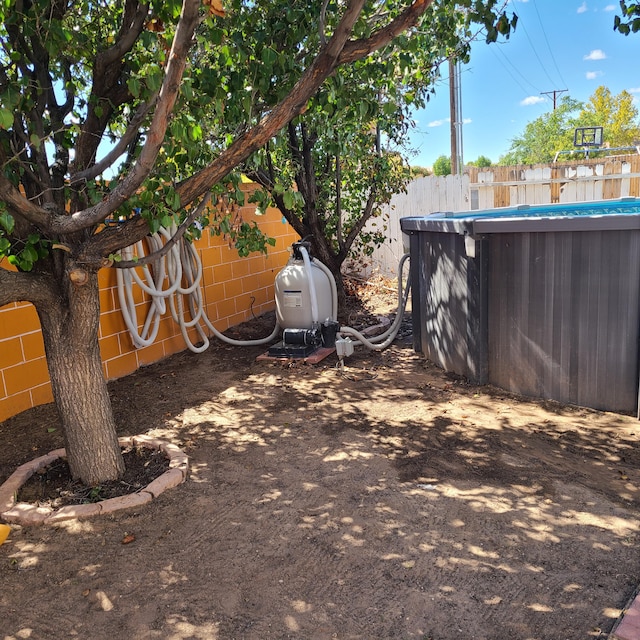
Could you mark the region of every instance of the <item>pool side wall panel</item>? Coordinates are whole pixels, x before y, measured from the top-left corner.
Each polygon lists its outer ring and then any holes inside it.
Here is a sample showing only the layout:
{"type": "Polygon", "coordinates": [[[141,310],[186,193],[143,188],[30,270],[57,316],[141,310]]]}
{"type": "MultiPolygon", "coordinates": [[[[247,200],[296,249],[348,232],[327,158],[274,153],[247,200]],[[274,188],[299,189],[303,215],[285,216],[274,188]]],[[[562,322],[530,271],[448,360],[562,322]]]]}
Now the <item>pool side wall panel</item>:
{"type": "Polygon", "coordinates": [[[414,348],[443,369],[460,374],[479,384],[486,383],[487,371],[486,283],[487,278],[486,257],[482,242],[476,242],[476,258],[467,257],[463,236],[455,233],[411,233],[410,238],[412,281],[412,312],[414,348]]]}
{"type": "Polygon", "coordinates": [[[473,383],[488,383],[524,395],[611,411],[638,414],[638,393],[640,341],[640,216],[627,215],[582,219],[571,224],[566,220],[508,220],[474,221],[426,216],[401,219],[401,227],[410,237],[414,348],[443,369],[468,377],[473,383]],[[475,257],[467,255],[465,235],[475,237],[475,257]]]}
{"type": "Polygon", "coordinates": [[[524,395],[553,399],[561,402],[620,412],[636,412],[638,391],[639,314],[640,232],[636,230],[616,231],[592,231],[540,233],[497,233],[489,236],[489,285],[488,308],[489,342],[489,381],[498,386],[524,395]]]}

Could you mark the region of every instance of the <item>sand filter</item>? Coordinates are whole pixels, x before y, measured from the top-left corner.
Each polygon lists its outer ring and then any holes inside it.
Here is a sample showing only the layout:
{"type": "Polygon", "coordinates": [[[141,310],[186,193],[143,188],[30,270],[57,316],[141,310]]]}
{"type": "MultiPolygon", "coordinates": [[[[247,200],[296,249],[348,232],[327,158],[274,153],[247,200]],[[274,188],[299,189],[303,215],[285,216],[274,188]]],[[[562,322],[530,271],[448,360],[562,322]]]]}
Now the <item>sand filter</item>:
{"type": "Polygon", "coordinates": [[[335,291],[335,282],[331,273],[326,266],[312,259],[310,255],[310,244],[306,242],[299,242],[292,245],[293,253],[287,264],[277,275],[274,283],[277,322],[283,330],[283,341],[270,348],[269,354],[276,356],[288,355],[293,356],[305,356],[322,346],[333,347],[338,324],[336,320],[337,314],[337,297],[335,291]]]}

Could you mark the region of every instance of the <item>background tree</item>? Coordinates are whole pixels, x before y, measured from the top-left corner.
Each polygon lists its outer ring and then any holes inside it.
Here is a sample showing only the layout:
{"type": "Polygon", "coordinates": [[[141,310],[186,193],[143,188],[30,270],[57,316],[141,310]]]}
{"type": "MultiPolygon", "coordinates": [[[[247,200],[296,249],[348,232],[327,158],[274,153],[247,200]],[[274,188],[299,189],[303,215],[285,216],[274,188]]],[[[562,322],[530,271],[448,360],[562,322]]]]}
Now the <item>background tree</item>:
{"type": "MultiPolygon", "coordinates": [[[[34,304],[40,320],[54,398],[63,426],[69,465],[74,476],[89,485],[118,477],[125,470],[100,360],[98,341],[99,312],[98,271],[107,266],[125,268],[133,265],[112,261],[113,254],[162,226],[178,223],[175,238],[194,232],[193,222],[202,217],[211,197],[229,185],[229,172],[265,145],[284,126],[308,107],[310,98],[341,65],[356,63],[417,24],[432,0],[390,3],[302,1],[229,0],[226,19],[219,0],[186,0],[95,2],[8,0],[0,8],[0,163],[0,305],[23,301],[34,304]],[[275,88],[270,102],[261,101],[268,85],[275,88]]],[[[504,30],[504,20],[483,6],[490,34],[504,30]]]]}
{"type": "Polygon", "coordinates": [[[556,109],[544,114],[527,124],[522,134],[514,138],[508,152],[498,160],[500,165],[510,165],[544,163],[552,161],[556,152],[560,150],[573,148],[573,135],[576,124],[576,113],[583,107],[581,103],[565,95],[560,101],[556,109]]]}
{"type": "Polygon", "coordinates": [[[450,157],[445,155],[440,155],[434,162],[433,167],[433,171],[434,175],[439,176],[445,176],[451,174],[451,161],[450,157]]]}
{"type": "Polygon", "coordinates": [[[545,163],[552,161],[558,151],[574,150],[574,132],[577,127],[603,126],[604,143],[610,147],[630,146],[640,138],[640,132],[637,109],[630,94],[624,91],[614,97],[605,86],[599,86],[586,104],[566,96],[562,98],[558,107],[527,124],[522,135],[513,139],[509,151],[499,159],[500,164],[505,165],[545,163]]]}
{"type": "Polygon", "coordinates": [[[492,162],[487,156],[481,155],[474,161],[471,161],[467,163],[469,166],[473,166],[481,168],[491,167],[492,162]]]}
{"type": "Polygon", "coordinates": [[[411,175],[412,179],[429,176],[432,172],[430,168],[415,165],[411,165],[411,175]]]}
{"type": "Polygon", "coordinates": [[[638,110],[634,103],[633,97],[629,92],[625,91],[613,96],[608,88],[599,86],[580,112],[577,122],[579,126],[603,126],[603,142],[610,147],[620,147],[634,145],[640,138],[640,130],[638,116],[638,110]]]}

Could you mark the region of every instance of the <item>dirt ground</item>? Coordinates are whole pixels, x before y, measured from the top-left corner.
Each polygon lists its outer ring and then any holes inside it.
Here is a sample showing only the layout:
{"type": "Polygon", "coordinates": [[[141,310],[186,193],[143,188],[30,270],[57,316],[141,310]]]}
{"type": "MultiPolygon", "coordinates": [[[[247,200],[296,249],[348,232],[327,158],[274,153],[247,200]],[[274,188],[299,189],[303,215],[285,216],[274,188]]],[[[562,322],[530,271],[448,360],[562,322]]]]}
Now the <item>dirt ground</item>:
{"type": "MultiPolygon", "coordinates": [[[[202,355],[185,352],[110,385],[121,435],[145,433],[179,444],[190,456],[190,480],[138,510],[47,527],[15,527],[0,551],[0,638],[8,639],[173,640],[353,639],[380,640],[583,640],[606,637],[640,582],[639,526],[640,424],[634,417],[526,400],[489,387],[474,387],[435,368],[412,350],[408,333],[382,354],[358,349],[341,372],[333,355],[317,365],[255,361],[265,348],[235,348],[218,342],[202,355]]],[[[0,424],[0,483],[21,463],[62,445],[59,424],[52,405],[28,411],[0,424]]],[[[370,312],[385,313],[394,305],[393,293],[361,287],[370,312]]],[[[270,318],[236,329],[236,336],[257,336],[270,318]]]]}

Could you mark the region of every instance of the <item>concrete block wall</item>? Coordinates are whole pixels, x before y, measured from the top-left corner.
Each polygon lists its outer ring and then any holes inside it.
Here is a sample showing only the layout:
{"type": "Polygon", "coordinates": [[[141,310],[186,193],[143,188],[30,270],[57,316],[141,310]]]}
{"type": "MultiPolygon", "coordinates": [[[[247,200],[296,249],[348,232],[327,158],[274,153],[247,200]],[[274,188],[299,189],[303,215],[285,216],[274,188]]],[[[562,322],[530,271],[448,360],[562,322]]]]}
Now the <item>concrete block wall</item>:
{"type": "MultiPolygon", "coordinates": [[[[276,239],[276,245],[269,248],[268,255],[254,254],[242,259],[221,236],[211,236],[207,230],[195,245],[203,264],[203,293],[207,315],[216,328],[221,331],[274,309],[274,278],[290,257],[290,245],[299,238],[275,208],[258,217],[252,204],[241,208],[240,214],[245,222],[255,221],[263,232],[276,239]]],[[[32,304],[20,303],[0,307],[0,422],[24,410],[53,401],[38,317],[32,304]]],[[[110,380],[128,375],[140,367],[163,359],[186,348],[179,326],[174,322],[169,311],[163,316],[156,341],[148,347],[140,349],[134,347],[121,314],[114,269],[103,269],[99,274],[100,286],[101,319],[99,338],[105,376],[110,380]]],[[[136,302],[139,322],[143,319],[149,303],[149,297],[136,286],[136,302]]],[[[192,329],[192,340],[198,340],[192,329]]]]}

